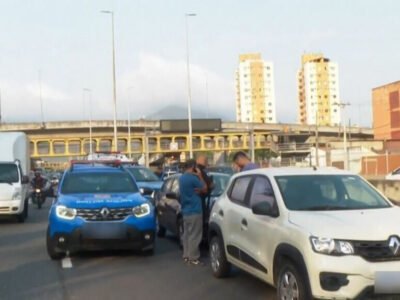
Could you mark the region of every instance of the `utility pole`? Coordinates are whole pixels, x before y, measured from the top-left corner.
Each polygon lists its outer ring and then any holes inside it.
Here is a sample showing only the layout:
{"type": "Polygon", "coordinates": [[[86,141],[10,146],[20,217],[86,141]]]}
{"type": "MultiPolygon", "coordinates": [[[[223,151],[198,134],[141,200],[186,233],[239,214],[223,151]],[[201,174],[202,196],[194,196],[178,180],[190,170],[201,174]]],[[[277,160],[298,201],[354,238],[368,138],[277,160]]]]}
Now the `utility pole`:
{"type": "Polygon", "coordinates": [[[341,112],[343,120],[342,119],[343,125],[343,141],[344,161],[344,169],[347,170],[349,169],[349,159],[348,154],[347,135],[346,122],[344,113],[345,111],[344,110],[346,106],[350,106],[350,103],[338,102],[333,104],[337,106],[341,109],[341,112]]]}
{"type": "Polygon", "coordinates": [[[44,110],[43,106],[42,91],[42,83],[41,76],[41,72],[39,69],[38,73],[39,89],[39,97],[41,112],[41,118],[42,126],[44,127],[45,124],[44,119],[44,110]]]}
{"type": "Polygon", "coordinates": [[[111,16],[111,20],[112,42],[112,59],[113,91],[113,112],[114,134],[114,151],[118,151],[117,127],[117,105],[116,84],[116,69],[115,48],[115,44],[114,23],[114,12],[112,11],[103,10],[101,13],[110,14],[111,16]]]}
{"type": "Polygon", "coordinates": [[[192,99],[191,90],[190,73],[190,69],[189,48],[189,37],[188,22],[188,18],[196,16],[196,14],[192,13],[189,13],[185,14],[185,18],[186,40],[186,62],[187,68],[188,100],[188,116],[189,138],[189,156],[191,160],[193,157],[193,147],[192,128],[192,118],[191,105],[192,99]]]}
{"type": "Polygon", "coordinates": [[[315,125],[316,130],[315,135],[316,139],[315,143],[316,147],[316,166],[319,167],[319,118],[318,120],[319,116],[318,109],[319,111],[318,104],[316,106],[316,127],[315,125]]]}

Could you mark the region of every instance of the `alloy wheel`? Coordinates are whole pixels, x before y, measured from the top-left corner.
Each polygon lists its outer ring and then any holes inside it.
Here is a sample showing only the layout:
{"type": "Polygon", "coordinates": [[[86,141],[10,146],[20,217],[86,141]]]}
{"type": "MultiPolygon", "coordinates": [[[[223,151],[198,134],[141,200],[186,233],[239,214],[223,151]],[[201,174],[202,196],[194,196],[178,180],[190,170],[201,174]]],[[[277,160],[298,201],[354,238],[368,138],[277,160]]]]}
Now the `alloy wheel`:
{"type": "Polygon", "coordinates": [[[294,276],[292,272],[288,271],[286,271],[283,275],[280,280],[281,281],[279,286],[281,298],[281,300],[299,300],[299,288],[296,277],[294,276]]]}
{"type": "Polygon", "coordinates": [[[216,240],[211,244],[210,249],[211,247],[210,252],[211,265],[212,269],[214,272],[218,272],[218,271],[220,267],[220,263],[219,258],[220,258],[221,250],[217,241],[216,240]]]}

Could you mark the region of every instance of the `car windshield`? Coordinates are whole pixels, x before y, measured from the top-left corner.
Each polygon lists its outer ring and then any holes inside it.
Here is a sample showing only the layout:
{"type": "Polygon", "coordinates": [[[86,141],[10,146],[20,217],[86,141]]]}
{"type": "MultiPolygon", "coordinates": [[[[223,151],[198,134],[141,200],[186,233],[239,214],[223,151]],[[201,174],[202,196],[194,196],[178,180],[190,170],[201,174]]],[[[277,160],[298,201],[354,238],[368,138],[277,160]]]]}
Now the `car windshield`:
{"type": "Polygon", "coordinates": [[[130,175],[125,173],[113,173],[109,172],[95,173],[85,173],[70,173],[66,174],[65,178],[62,185],[61,192],[63,194],[73,194],[88,193],[92,194],[103,193],[134,193],[138,192],[138,188],[130,175]]]}
{"type": "Polygon", "coordinates": [[[213,178],[214,188],[211,193],[211,196],[216,197],[220,196],[225,190],[230,178],[228,175],[222,174],[217,174],[219,175],[213,174],[209,174],[214,177],[213,178]]]}
{"type": "Polygon", "coordinates": [[[0,183],[15,183],[19,182],[19,178],[18,169],[16,165],[14,164],[0,164],[0,183]]]}
{"type": "Polygon", "coordinates": [[[350,210],[363,209],[386,208],[391,206],[381,195],[368,184],[358,176],[346,175],[297,175],[295,176],[279,176],[275,177],[282,195],[286,207],[290,210],[313,210],[317,211],[324,210],[350,210]]]}
{"type": "Polygon", "coordinates": [[[211,172],[215,172],[222,173],[230,175],[232,175],[234,174],[234,170],[230,167],[226,166],[215,166],[211,167],[208,167],[207,170],[211,172]]]}
{"type": "Polygon", "coordinates": [[[134,177],[137,182],[149,182],[160,181],[160,180],[150,169],[144,168],[127,168],[128,170],[134,177]]]}

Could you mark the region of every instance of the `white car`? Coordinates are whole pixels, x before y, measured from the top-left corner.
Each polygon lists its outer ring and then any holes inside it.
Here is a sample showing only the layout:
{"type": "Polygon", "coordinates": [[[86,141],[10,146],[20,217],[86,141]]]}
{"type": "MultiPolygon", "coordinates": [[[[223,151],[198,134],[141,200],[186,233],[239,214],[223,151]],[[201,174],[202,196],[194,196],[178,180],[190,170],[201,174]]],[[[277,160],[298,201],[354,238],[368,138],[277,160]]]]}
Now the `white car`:
{"type": "Polygon", "coordinates": [[[239,173],[233,176],[227,189],[215,204],[212,210],[209,223],[209,239],[211,267],[215,277],[224,277],[228,275],[232,264],[250,273],[271,285],[276,286],[278,299],[287,299],[306,300],[314,298],[331,299],[364,299],[370,294],[400,293],[400,207],[395,206],[370,184],[356,174],[332,168],[319,169],[315,168],[268,168],[239,173]]]}
{"type": "Polygon", "coordinates": [[[399,180],[400,182],[400,168],[395,169],[393,172],[392,172],[386,176],[386,180],[399,180]]]}

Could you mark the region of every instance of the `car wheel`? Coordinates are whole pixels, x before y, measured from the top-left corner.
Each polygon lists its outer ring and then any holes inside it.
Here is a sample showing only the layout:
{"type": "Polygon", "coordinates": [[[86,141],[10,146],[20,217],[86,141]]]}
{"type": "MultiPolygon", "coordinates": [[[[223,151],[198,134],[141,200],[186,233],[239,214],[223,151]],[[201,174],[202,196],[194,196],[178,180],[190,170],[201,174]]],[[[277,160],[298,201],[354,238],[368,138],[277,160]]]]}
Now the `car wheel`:
{"type": "Polygon", "coordinates": [[[209,247],[211,266],[213,274],[216,278],[221,278],[226,277],[230,274],[231,265],[227,260],[222,240],[219,236],[215,236],[211,239],[209,247]]]}
{"type": "Polygon", "coordinates": [[[158,225],[157,236],[162,238],[166,236],[166,228],[161,225],[158,225]]]}
{"type": "Polygon", "coordinates": [[[24,211],[16,216],[18,224],[19,223],[24,223],[25,221],[25,213],[24,211]]]}
{"type": "Polygon", "coordinates": [[[65,253],[56,251],[56,247],[54,242],[51,238],[49,233],[49,229],[47,229],[46,240],[47,253],[52,260],[58,260],[64,257],[65,255],[65,253]]]}
{"type": "Polygon", "coordinates": [[[26,199],[24,205],[24,214],[23,212],[24,216],[24,219],[27,219],[29,214],[29,207],[28,202],[29,204],[29,199],[26,199]]]}
{"type": "Polygon", "coordinates": [[[281,266],[278,277],[277,290],[277,299],[282,300],[307,300],[311,298],[306,287],[305,276],[301,276],[301,272],[299,270],[292,262],[288,261],[284,261],[281,266]]]}

